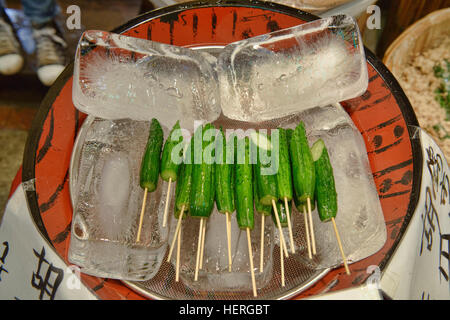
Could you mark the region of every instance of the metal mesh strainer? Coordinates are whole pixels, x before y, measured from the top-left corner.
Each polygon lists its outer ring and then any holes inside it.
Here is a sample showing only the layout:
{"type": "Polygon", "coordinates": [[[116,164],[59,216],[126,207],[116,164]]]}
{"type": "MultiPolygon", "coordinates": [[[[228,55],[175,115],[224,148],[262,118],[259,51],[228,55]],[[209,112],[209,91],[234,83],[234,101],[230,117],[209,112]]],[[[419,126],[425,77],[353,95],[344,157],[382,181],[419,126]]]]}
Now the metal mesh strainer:
{"type": "MultiPolygon", "coordinates": [[[[198,283],[193,282],[193,277],[195,262],[195,250],[186,250],[186,246],[193,246],[196,250],[198,222],[192,219],[188,224],[184,221],[182,238],[189,240],[183,241],[181,261],[181,278],[179,282],[175,282],[175,262],[163,262],[156,276],[151,280],[139,282],[124,281],[126,285],[147,297],[158,299],[203,300],[207,299],[218,300],[241,300],[254,299],[251,287],[249,268],[239,270],[236,276],[235,283],[247,280],[247,288],[238,290],[227,289],[223,279],[217,274],[208,274],[208,270],[200,272],[198,283]],[[215,283],[216,287],[212,287],[211,283],[215,283]]],[[[330,269],[318,269],[316,264],[321,256],[317,256],[311,261],[307,260],[305,250],[306,243],[304,237],[303,220],[298,212],[294,209],[293,234],[297,253],[284,260],[285,276],[285,287],[281,286],[280,252],[278,244],[277,230],[274,230],[272,221],[266,221],[266,239],[271,237],[272,243],[268,247],[272,249],[266,257],[264,275],[260,276],[258,268],[259,264],[259,232],[260,220],[259,215],[255,215],[255,228],[252,232],[252,244],[258,293],[257,299],[283,299],[291,297],[306,289],[325,275],[330,269]]],[[[225,268],[219,271],[223,275],[230,274],[225,268]]],[[[205,269],[208,269],[208,257],[205,256],[205,269]]],[[[215,209],[210,219],[215,215],[220,215],[215,209]]],[[[245,231],[239,235],[245,237],[245,231]]]]}

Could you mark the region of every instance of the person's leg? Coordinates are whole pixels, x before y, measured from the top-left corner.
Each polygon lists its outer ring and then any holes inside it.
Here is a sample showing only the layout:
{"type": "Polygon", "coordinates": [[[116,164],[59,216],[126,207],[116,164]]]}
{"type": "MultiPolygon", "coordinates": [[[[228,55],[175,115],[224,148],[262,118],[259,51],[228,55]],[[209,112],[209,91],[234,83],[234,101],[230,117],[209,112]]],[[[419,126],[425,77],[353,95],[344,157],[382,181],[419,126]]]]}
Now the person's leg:
{"type": "Polygon", "coordinates": [[[7,75],[11,75],[19,72],[22,68],[24,61],[22,56],[19,42],[15,36],[13,26],[4,8],[4,3],[0,0],[0,74],[7,75]]]}
{"type": "Polygon", "coordinates": [[[55,1],[56,0],[21,0],[24,13],[31,21],[34,26],[38,26],[49,22],[53,20],[55,16],[59,13],[59,8],[55,1]]]}
{"type": "Polygon", "coordinates": [[[24,13],[31,21],[33,28],[33,36],[36,43],[37,73],[38,77],[43,84],[48,86],[52,84],[65,67],[66,61],[65,53],[66,45],[62,33],[56,23],[54,18],[59,12],[59,7],[54,0],[22,0],[24,13]]]}

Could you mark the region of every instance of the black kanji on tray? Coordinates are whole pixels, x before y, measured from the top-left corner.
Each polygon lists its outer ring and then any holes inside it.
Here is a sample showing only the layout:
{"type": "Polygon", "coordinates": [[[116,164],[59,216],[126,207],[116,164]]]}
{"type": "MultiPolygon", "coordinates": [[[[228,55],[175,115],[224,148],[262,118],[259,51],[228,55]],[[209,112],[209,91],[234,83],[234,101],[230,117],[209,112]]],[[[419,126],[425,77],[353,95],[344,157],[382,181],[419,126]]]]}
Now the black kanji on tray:
{"type": "Polygon", "coordinates": [[[63,279],[64,274],[63,270],[54,266],[45,259],[45,249],[43,246],[40,253],[33,249],[34,254],[38,259],[38,263],[37,270],[32,276],[31,283],[32,287],[37,289],[40,291],[39,295],[39,299],[43,300],[45,295],[51,300],[53,300],[57,291],[57,290],[63,279]]]}
{"type": "Polygon", "coordinates": [[[1,280],[1,276],[2,272],[8,273],[8,272],[4,267],[4,266],[6,262],[6,258],[8,254],[9,250],[9,244],[6,240],[3,244],[4,248],[2,253],[0,257],[0,282],[1,280]]]}

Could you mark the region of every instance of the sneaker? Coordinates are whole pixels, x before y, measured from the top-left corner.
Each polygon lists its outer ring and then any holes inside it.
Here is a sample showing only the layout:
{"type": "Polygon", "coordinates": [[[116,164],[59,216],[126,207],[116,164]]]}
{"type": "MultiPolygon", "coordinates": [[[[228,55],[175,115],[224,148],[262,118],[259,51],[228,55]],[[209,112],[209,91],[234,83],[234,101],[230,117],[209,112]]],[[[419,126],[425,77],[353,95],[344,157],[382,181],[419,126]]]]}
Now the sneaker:
{"type": "Polygon", "coordinates": [[[24,63],[24,60],[21,53],[21,48],[19,43],[15,36],[13,27],[11,23],[3,11],[0,14],[0,74],[7,75],[12,75],[17,73],[21,70],[24,63]]]}
{"type": "Polygon", "coordinates": [[[55,23],[53,21],[40,26],[33,26],[33,35],[36,44],[37,66],[37,73],[38,77],[43,84],[47,86],[51,86],[61,72],[65,69],[66,62],[65,50],[68,46],[64,40],[62,35],[55,23]]]}

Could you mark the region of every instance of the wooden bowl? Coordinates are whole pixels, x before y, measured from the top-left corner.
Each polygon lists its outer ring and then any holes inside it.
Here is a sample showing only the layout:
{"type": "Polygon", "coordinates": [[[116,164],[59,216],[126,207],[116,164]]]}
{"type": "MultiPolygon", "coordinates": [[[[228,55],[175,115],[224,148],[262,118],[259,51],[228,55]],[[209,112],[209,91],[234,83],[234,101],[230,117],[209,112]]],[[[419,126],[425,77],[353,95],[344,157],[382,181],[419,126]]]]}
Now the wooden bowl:
{"type": "Polygon", "coordinates": [[[384,63],[396,77],[400,76],[405,66],[410,60],[415,55],[422,52],[425,49],[432,47],[436,44],[436,40],[444,35],[450,36],[450,8],[440,10],[436,11],[426,16],[412,25],[403,32],[388,48],[383,59],[384,63]]]}

